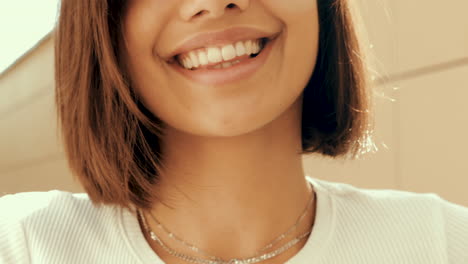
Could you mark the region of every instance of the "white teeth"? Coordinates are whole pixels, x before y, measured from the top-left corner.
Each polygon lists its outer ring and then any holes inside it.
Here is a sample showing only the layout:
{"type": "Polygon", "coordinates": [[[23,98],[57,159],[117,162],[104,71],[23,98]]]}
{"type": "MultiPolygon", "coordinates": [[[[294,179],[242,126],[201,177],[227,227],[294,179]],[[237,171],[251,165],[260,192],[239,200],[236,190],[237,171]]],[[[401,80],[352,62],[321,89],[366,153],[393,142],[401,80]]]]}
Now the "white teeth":
{"type": "Polygon", "coordinates": [[[252,50],[253,42],[250,40],[246,41],[245,44],[246,54],[248,55],[252,54],[252,50]]]}
{"type": "Polygon", "coordinates": [[[236,50],[236,54],[237,56],[241,56],[246,54],[246,51],[244,43],[240,42],[237,42],[235,45],[236,50]]]}
{"type": "Polygon", "coordinates": [[[208,61],[212,63],[217,63],[222,61],[222,57],[220,49],[215,47],[212,47],[207,49],[208,56],[208,61]]]}
{"type": "Polygon", "coordinates": [[[188,68],[189,65],[188,64],[186,59],[182,59],[181,64],[185,67],[183,68],[188,68]]]}
{"type": "Polygon", "coordinates": [[[193,65],[190,59],[188,57],[185,61],[185,64],[186,68],[190,69],[190,67],[191,69],[193,65]]]}
{"type": "Polygon", "coordinates": [[[193,51],[189,53],[189,56],[191,61],[193,65],[193,67],[198,67],[200,65],[198,59],[198,57],[194,51],[193,51]]]}
{"type": "Polygon", "coordinates": [[[236,50],[233,45],[229,45],[222,47],[221,52],[222,50],[222,56],[224,61],[230,60],[236,57],[236,50]]]}
{"type": "Polygon", "coordinates": [[[199,61],[201,65],[207,65],[209,63],[206,52],[201,51],[199,52],[198,53],[199,61]]]}
{"type": "Polygon", "coordinates": [[[214,68],[215,69],[228,68],[232,66],[241,62],[240,60],[236,60],[234,61],[228,62],[224,62],[216,65],[211,68],[214,68]]]}
{"type": "Polygon", "coordinates": [[[252,54],[257,54],[260,50],[260,43],[258,42],[254,42],[252,48],[252,54]]]}
{"type": "Polygon", "coordinates": [[[223,69],[224,68],[227,68],[233,65],[232,64],[231,62],[225,62],[223,63],[222,64],[223,69]]]}
{"type": "Polygon", "coordinates": [[[181,54],[177,57],[180,63],[184,68],[191,69],[210,64],[219,63],[218,65],[211,67],[217,69],[230,67],[240,62],[239,60],[234,61],[230,61],[236,57],[244,56],[246,55],[257,54],[261,51],[262,47],[260,40],[248,40],[246,41],[238,41],[238,42],[220,47],[210,47],[191,51],[185,54],[181,54]],[[224,61],[226,63],[220,63],[224,61]],[[229,65],[226,61],[229,61],[229,65]]]}

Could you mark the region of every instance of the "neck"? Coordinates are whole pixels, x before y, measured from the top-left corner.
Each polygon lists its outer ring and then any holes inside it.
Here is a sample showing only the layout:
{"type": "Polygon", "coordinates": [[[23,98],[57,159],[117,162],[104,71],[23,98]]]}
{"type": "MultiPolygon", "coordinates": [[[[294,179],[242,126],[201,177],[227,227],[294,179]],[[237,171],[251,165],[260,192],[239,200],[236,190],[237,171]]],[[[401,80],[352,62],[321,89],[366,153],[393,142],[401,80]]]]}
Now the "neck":
{"type": "MultiPolygon", "coordinates": [[[[275,121],[254,132],[234,137],[200,137],[173,130],[166,134],[164,150],[164,169],[157,190],[161,201],[154,204],[151,212],[169,230],[184,240],[214,255],[226,258],[237,258],[251,255],[291,227],[302,213],[313,193],[311,186],[306,181],[302,166],[300,128],[300,109],[296,104],[275,121]]],[[[315,212],[314,208],[311,208],[295,231],[283,241],[279,245],[305,231],[310,230],[315,212]]],[[[148,216],[149,226],[174,249],[185,249],[158,230],[148,216]]],[[[190,254],[191,251],[183,251],[190,254]]]]}

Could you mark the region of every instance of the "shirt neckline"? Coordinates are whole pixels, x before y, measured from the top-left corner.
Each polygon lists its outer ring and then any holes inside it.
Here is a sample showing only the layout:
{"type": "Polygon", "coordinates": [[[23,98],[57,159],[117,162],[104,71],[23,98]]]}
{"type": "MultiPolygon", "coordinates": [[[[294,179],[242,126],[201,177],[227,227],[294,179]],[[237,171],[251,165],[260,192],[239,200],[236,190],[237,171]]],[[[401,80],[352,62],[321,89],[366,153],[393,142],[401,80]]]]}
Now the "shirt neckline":
{"type": "MultiPolygon", "coordinates": [[[[321,254],[331,239],[335,224],[336,215],[334,202],[333,198],[325,187],[321,185],[321,181],[306,175],[306,179],[313,185],[316,195],[317,202],[315,219],[313,228],[303,248],[287,261],[286,264],[296,264],[313,262],[319,259],[321,254]]],[[[134,256],[142,263],[166,264],[152,249],[146,240],[141,230],[136,214],[125,208],[119,208],[118,220],[120,231],[123,239],[134,256]]]]}

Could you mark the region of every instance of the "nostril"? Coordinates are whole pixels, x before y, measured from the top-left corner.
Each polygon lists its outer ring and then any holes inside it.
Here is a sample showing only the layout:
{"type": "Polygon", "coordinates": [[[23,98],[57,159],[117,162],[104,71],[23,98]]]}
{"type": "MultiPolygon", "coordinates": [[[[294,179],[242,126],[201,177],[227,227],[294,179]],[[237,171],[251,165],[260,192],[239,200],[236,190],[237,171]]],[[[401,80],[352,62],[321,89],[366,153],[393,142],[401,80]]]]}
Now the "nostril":
{"type": "Polygon", "coordinates": [[[235,4],[231,3],[227,5],[227,8],[230,9],[234,8],[237,6],[235,4]]]}
{"type": "Polygon", "coordinates": [[[196,17],[197,17],[201,15],[205,12],[205,10],[201,10],[203,11],[200,11],[193,16],[196,17]]]}

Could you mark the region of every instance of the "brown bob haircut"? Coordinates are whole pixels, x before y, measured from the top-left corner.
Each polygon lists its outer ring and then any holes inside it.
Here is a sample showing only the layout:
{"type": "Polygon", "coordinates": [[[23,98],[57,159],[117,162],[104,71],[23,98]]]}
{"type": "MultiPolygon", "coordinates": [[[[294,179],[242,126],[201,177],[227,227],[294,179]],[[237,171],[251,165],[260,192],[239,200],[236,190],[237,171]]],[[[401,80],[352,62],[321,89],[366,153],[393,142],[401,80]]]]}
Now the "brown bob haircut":
{"type": "MultiPolygon", "coordinates": [[[[94,204],[113,204],[132,209],[132,205],[147,210],[158,198],[154,188],[159,179],[158,172],[163,167],[160,140],[165,124],[143,106],[130,86],[120,58],[122,30],[122,16],[125,11],[125,0],[62,0],[58,22],[55,32],[55,83],[58,120],[66,155],[72,172],[78,179],[94,204]]],[[[370,141],[369,109],[370,101],[362,49],[359,44],[350,9],[346,0],[318,0],[320,30],[318,55],[315,69],[304,91],[302,130],[302,152],[297,154],[318,153],[331,157],[346,156],[355,157],[364,150],[370,141]]]]}

